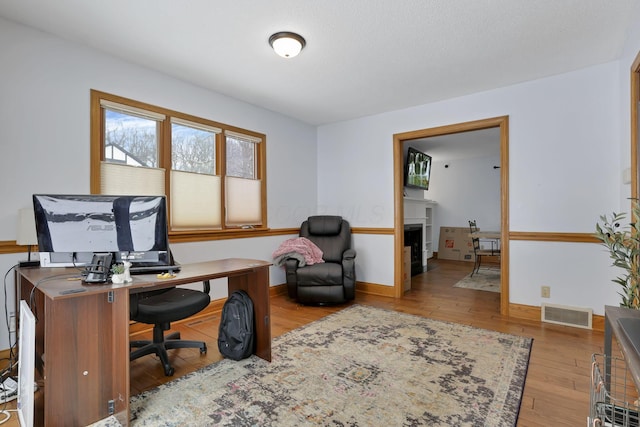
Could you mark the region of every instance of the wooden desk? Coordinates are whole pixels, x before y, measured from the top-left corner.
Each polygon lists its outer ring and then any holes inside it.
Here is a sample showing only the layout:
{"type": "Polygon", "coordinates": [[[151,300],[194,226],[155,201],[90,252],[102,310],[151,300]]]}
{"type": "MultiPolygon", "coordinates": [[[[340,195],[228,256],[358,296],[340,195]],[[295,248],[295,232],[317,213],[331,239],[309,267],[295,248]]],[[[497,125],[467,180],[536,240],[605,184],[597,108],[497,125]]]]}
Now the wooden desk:
{"type": "Polygon", "coordinates": [[[37,319],[36,330],[36,366],[44,381],[44,397],[36,399],[35,415],[36,425],[58,426],[87,425],[112,415],[125,427],[129,422],[129,293],[228,277],[228,293],[240,289],[247,291],[254,303],[256,326],[256,355],[266,360],[271,361],[271,338],[269,288],[269,262],[244,259],[226,259],[185,265],[174,279],[158,280],[155,275],[134,275],[132,283],[119,285],[87,285],[70,277],[79,277],[79,270],[70,268],[39,268],[21,269],[18,275],[20,296],[29,303],[37,319]],[[65,291],[83,289],[77,293],[65,293],[65,291]]]}

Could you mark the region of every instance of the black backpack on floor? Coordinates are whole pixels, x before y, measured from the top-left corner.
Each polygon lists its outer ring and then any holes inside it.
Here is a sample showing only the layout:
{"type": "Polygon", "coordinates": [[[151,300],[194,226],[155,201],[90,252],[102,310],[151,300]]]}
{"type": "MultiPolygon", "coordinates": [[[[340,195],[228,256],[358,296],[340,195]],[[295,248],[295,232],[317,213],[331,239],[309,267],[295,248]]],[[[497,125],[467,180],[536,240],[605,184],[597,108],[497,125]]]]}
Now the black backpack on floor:
{"type": "Polygon", "coordinates": [[[254,351],[255,342],[254,327],[254,315],[253,302],[246,292],[242,290],[238,290],[231,293],[223,306],[218,337],[218,347],[221,354],[225,357],[234,360],[240,360],[249,357],[254,351]]]}

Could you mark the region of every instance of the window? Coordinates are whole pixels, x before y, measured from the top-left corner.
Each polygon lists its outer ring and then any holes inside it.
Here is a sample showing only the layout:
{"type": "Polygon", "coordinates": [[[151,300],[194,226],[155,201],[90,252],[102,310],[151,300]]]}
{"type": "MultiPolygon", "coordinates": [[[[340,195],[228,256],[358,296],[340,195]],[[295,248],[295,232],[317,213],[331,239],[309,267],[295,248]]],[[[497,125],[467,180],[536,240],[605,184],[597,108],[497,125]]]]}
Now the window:
{"type": "Polygon", "coordinates": [[[215,153],[216,149],[216,135],[220,133],[220,129],[202,125],[195,123],[177,119],[172,119],[171,130],[172,169],[181,171],[214,175],[216,174],[216,157],[215,153]]]}
{"type": "Polygon", "coordinates": [[[266,227],[265,168],[265,139],[264,135],[96,91],[91,91],[91,193],[112,194],[137,194],[166,195],[168,200],[170,231],[171,236],[208,236],[224,232],[266,227]]]}
{"type": "Polygon", "coordinates": [[[245,224],[252,224],[259,221],[261,209],[261,195],[260,181],[257,176],[257,155],[260,139],[230,131],[225,131],[226,151],[226,180],[225,187],[228,193],[227,202],[227,211],[226,224],[230,226],[241,226],[245,224]]]}
{"type": "Polygon", "coordinates": [[[218,229],[222,228],[221,217],[221,195],[220,176],[216,174],[216,137],[221,133],[221,129],[183,120],[171,118],[171,161],[172,165],[170,174],[171,196],[171,214],[170,221],[172,229],[176,230],[203,229],[218,229]]]}

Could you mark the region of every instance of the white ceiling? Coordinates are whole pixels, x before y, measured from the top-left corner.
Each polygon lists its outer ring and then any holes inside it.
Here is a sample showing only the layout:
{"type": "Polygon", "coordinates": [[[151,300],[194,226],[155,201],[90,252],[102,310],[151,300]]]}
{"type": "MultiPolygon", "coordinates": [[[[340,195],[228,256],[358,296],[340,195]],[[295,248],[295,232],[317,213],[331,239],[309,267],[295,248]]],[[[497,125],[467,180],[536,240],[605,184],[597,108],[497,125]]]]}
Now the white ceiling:
{"type": "Polygon", "coordinates": [[[557,74],[617,59],[632,18],[637,16],[638,0],[270,0],[266,1],[248,0],[100,0],[1,0],[0,16],[100,50],[223,94],[317,125],[405,108],[557,74]],[[269,48],[268,39],[271,34],[284,30],[297,32],[307,39],[307,46],[297,58],[281,59],[269,48]]]}
{"type": "Polygon", "coordinates": [[[409,146],[413,147],[430,155],[434,161],[441,162],[448,162],[453,160],[486,157],[496,157],[499,161],[500,151],[500,128],[496,127],[487,129],[472,131],[458,133],[411,140],[404,143],[404,147],[405,153],[409,146]]]}

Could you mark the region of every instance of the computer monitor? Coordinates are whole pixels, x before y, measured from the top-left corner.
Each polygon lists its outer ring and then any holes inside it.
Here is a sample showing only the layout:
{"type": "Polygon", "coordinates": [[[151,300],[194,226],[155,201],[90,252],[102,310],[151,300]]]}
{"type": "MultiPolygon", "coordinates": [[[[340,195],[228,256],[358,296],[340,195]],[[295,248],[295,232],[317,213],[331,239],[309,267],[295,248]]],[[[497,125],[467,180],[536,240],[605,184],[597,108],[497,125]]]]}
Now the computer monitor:
{"type": "Polygon", "coordinates": [[[19,348],[18,359],[18,385],[17,408],[20,425],[24,427],[32,427],[34,422],[34,400],[35,386],[34,382],[35,370],[35,329],[36,319],[26,302],[21,299],[19,310],[19,335],[18,344],[19,348]]]}
{"type": "Polygon", "coordinates": [[[41,266],[70,266],[89,265],[95,253],[112,253],[114,262],[131,261],[131,272],[149,269],[164,269],[175,265],[169,249],[166,201],[165,196],[109,195],[69,195],[35,194],[33,198],[35,220],[40,254],[41,266]]]}

